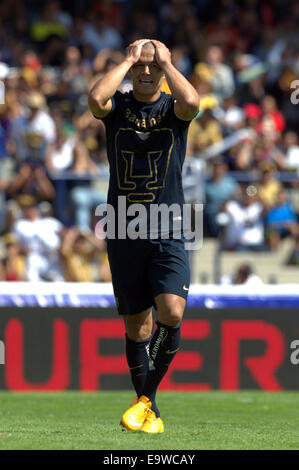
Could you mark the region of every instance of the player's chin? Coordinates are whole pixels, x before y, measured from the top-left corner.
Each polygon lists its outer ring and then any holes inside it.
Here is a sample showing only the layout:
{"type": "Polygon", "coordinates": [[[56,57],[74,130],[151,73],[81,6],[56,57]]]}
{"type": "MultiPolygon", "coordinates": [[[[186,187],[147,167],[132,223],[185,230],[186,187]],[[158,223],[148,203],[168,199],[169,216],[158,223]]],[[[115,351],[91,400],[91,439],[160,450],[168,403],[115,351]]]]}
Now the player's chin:
{"type": "Polygon", "coordinates": [[[142,83],[138,83],[138,90],[142,93],[148,94],[148,93],[153,91],[154,89],[153,84],[151,83],[146,84],[142,83]]]}
{"type": "Polygon", "coordinates": [[[156,84],[150,83],[152,84],[146,84],[148,85],[143,84],[139,84],[138,87],[138,91],[141,95],[145,95],[146,96],[154,94],[158,91],[159,87],[158,88],[156,84]]]}

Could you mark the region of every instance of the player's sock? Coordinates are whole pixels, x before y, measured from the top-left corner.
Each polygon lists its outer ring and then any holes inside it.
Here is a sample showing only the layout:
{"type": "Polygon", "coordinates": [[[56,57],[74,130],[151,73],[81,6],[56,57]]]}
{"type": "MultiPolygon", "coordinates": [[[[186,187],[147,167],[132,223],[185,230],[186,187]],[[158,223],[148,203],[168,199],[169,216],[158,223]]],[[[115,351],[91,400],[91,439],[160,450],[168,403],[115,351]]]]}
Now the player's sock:
{"type": "Polygon", "coordinates": [[[149,354],[149,368],[143,390],[142,394],[149,398],[152,403],[151,409],[155,412],[158,418],[160,414],[155,402],[156,393],[159,385],[167,371],[170,364],[179,348],[181,335],[181,325],[177,326],[168,326],[157,321],[157,328],[150,343],[149,354]]]}
{"type": "Polygon", "coordinates": [[[130,369],[131,379],[137,395],[139,398],[142,394],[143,387],[145,382],[148,370],[148,360],[149,362],[148,350],[151,337],[145,340],[137,341],[131,340],[126,334],[126,352],[127,362],[130,369]]]}

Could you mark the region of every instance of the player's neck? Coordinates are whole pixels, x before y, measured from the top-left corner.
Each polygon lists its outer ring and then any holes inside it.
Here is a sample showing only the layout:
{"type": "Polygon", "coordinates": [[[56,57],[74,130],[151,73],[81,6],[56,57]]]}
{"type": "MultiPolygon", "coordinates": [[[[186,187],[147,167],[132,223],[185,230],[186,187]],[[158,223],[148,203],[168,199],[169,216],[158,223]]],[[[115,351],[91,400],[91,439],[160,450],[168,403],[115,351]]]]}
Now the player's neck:
{"type": "Polygon", "coordinates": [[[150,102],[154,102],[158,100],[159,99],[161,94],[161,90],[158,90],[156,93],[147,95],[143,94],[140,94],[134,90],[133,91],[133,95],[136,100],[142,102],[146,103],[150,102]]]}

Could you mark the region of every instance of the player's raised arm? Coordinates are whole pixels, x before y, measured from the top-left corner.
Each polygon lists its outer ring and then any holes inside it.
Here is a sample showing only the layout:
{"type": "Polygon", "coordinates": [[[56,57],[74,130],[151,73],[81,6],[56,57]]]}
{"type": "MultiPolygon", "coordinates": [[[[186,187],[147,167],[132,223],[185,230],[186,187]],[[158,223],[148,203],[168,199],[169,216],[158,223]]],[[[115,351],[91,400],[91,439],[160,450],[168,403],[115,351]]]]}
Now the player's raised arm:
{"type": "Polygon", "coordinates": [[[106,116],[111,111],[112,105],[111,99],[121,84],[129,70],[139,59],[143,45],[150,41],[146,39],[138,40],[127,47],[126,56],[123,62],[105,74],[102,78],[98,80],[89,92],[88,103],[90,109],[94,116],[101,118],[106,116]]]}
{"type": "Polygon", "coordinates": [[[174,110],[176,115],[183,120],[190,120],[198,113],[199,107],[199,97],[195,89],[185,77],[175,68],[171,62],[171,54],[167,47],[162,43],[156,40],[151,40],[155,47],[155,57],[157,62],[163,70],[168,84],[173,96],[175,99],[174,110]]]}

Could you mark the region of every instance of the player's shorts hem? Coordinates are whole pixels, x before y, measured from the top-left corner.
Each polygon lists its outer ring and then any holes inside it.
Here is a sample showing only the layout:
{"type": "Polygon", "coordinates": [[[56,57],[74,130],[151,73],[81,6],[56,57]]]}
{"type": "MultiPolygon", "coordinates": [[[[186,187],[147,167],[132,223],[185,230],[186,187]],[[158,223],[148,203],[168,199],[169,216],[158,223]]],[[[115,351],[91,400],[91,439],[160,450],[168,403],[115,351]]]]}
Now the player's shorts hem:
{"type": "Polygon", "coordinates": [[[188,295],[188,291],[185,291],[184,293],[173,290],[165,289],[161,289],[163,290],[160,290],[156,293],[154,294],[154,298],[161,294],[171,294],[176,295],[187,300],[188,295]]]}

